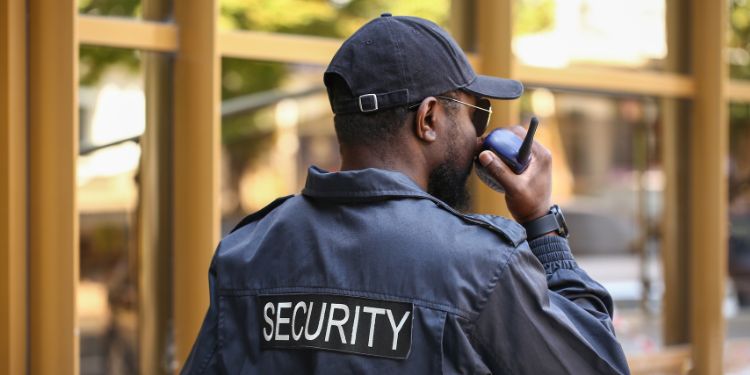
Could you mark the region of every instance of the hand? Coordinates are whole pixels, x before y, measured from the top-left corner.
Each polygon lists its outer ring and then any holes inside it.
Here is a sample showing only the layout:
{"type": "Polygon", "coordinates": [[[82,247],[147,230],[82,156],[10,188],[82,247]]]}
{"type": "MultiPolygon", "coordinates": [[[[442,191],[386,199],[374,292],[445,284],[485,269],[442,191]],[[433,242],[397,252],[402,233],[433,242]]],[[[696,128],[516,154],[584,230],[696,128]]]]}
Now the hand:
{"type": "MultiPolygon", "coordinates": [[[[535,141],[532,146],[531,159],[527,168],[522,174],[516,175],[494,152],[485,150],[480,153],[478,159],[487,172],[501,184],[505,191],[505,198],[508,209],[516,221],[522,224],[547,214],[551,205],[551,153],[544,147],[535,141]]],[[[525,138],[526,130],[520,126],[515,126],[509,129],[521,139],[525,138]]]]}

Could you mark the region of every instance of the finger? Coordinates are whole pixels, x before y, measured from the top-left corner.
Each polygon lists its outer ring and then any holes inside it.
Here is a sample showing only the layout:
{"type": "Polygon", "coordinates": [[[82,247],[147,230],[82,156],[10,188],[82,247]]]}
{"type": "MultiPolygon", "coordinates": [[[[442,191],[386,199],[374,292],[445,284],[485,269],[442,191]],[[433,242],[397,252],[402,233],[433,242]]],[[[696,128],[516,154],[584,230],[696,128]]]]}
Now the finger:
{"type": "Polygon", "coordinates": [[[520,138],[524,139],[527,133],[527,130],[523,127],[519,125],[515,125],[508,128],[508,129],[520,138]]]}
{"type": "Polygon", "coordinates": [[[492,151],[485,150],[480,153],[478,158],[479,162],[491,176],[501,184],[508,194],[515,191],[517,183],[516,179],[519,177],[492,151]]]}
{"type": "Polygon", "coordinates": [[[534,141],[532,145],[532,158],[537,160],[542,163],[547,163],[551,162],[551,157],[552,159],[551,153],[545,146],[538,142],[534,141]]]}

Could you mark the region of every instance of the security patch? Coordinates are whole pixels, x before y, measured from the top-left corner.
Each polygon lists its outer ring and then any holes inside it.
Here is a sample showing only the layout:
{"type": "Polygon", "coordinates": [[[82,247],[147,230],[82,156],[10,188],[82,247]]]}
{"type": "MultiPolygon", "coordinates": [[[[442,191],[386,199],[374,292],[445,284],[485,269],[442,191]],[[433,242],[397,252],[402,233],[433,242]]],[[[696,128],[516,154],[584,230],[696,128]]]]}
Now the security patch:
{"type": "Polygon", "coordinates": [[[260,327],[261,349],[306,349],[313,348],[399,359],[406,359],[411,349],[413,310],[413,304],[409,303],[379,300],[337,295],[321,294],[285,294],[281,295],[258,295],[257,300],[263,322],[260,327]]]}

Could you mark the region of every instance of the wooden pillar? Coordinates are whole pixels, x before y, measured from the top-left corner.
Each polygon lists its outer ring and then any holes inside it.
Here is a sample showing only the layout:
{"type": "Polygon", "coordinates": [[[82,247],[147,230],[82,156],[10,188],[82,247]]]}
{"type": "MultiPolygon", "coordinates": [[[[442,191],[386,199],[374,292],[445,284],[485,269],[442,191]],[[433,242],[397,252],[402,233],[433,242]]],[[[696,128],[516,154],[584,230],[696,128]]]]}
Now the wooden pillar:
{"type": "MultiPolygon", "coordinates": [[[[677,98],[661,98],[660,120],[662,128],[660,143],[661,158],[665,181],[665,188],[662,194],[664,205],[661,227],[661,256],[665,287],[661,315],[663,341],[665,345],[685,344],[689,343],[689,287],[689,264],[686,234],[687,218],[687,187],[685,169],[687,153],[685,131],[688,127],[688,119],[684,105],[677,98]]],[[[688,49],[686,45],[689,39],[688,28],[689,13],[681,0],[668,0],[666,6],[666,19],[668,55],[666,61],[666,67],[669,72],[683,73],[687,70],[686,63],[690,59],[686,54],[688,49]]]]}
{"type": "Polygon", "coordinates": [[[475,13],[476,0],[452,0],[450,6],[449,32],[466,53],[473,52],[476,40],[475,35],[476,30],[475,19],[475,13]]]}
{"type": "MultiPolygon", "coordinates": [[[[512,52],[513,10],[513,0],[478,0],[475,17],[477,21],[478,55],[481,62],[478,73],[505,78],[517,79],[516,66],[512,52]]],[[[474,204],[477,210],[483,213],[510,216],[509,212],[505,204],[504,197],[473,178],[473,190],[474,204]]],[[[491,128],[519,124],[519,109],[518,100],[509,101],[499,100],[492,101],[493,111],[491,128]]]]}
{"type": "Polygon", "coordinates": [[[30,0],[29,5],[29,53],[30,186],[29,195],[30,293],[30,373],[35,374],[79,374],[79,337],[76,308],[76,291],[79,280],[79,217],[76,204],[76,164],[78,152],[78,53],[76,25],[77,2],[73,0],[30,0]]]}
{"type": "Polygon", "coordinates": [[[181,367],[187,357],[198,332],[208,306],[208,271],[210,260],[219,237],[220,212],[218,203],[219,195],[220,119],[219,115],[220,95],[218,82],[220,64],[217,46],[217,27],[218,9],[217,0],[181,0],[175,2],[175,16],[180,44],[174,63],[174,169],[173,173],[174,209],[173,253],[174,263],[174,311],[176,358],[181,367]]]}
{"type": "Polygon", "coordinates": [[[20,374],[27,373],[27,259],[27,142],[26,91],[26,2],[22,0],[8,0],[0,4],[0,276],[0,351],[0,374],[20,374]]]}
{"type": "Polygon", "coordinates": [[[728,10],[725,3],[708,0],[692,0],[691,45],[692,71],[696,87],[690,132],[690,146],[689,241],[691,254],[690,295],[690,322],[693,366],[696,374],[722,374],[723,348],[725,334],[725,324],[722,312],[727,264],[728,218],[727,164],[728,148],[728,114],[726,95],[728,68],[725,62],[727,19],[728,10]]]}

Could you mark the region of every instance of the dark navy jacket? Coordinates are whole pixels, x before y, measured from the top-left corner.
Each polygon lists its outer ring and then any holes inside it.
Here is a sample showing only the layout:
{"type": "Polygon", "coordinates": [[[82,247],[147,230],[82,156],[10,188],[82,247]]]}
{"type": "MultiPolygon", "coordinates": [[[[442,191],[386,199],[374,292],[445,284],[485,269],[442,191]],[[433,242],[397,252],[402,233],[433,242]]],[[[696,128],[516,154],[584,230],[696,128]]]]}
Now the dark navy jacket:
{"type": "Polygon", "coordinates": [[[611,320],[613,307],[609,293],[576,265],[565,239],[553,235],[526,242],[524,229],[515,222],[494,216],[461,214],[425,192],[402,173],[374,169],[329,173],[312,167],[302,195],[284,198],[246,219],[219,244],[209,272],[210,306],[183,373],[188,374],[337,374],[341,373],[476,374],[608,374],[629,372],[623,352],[616,339],[611,320]]]}

